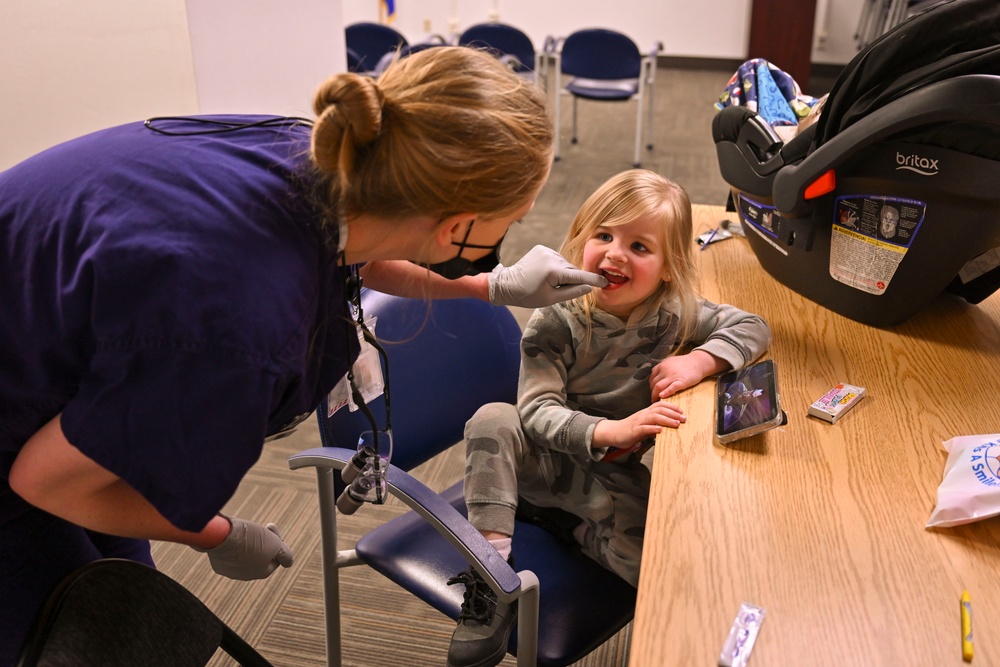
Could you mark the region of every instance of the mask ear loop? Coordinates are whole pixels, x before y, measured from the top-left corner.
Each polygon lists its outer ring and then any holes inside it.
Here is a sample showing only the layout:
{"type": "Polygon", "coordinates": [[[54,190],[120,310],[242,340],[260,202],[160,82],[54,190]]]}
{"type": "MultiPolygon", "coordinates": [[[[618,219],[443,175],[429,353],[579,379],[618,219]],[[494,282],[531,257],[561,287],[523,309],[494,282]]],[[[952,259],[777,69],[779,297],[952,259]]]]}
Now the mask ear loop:
{"type": "Polygon", "coordinates": [[[471,220],[471,221],[461,242],[459,243],[452,241],[451,244],[459,247],[459,252],[454,259],[461,258],[464,250],[469,247],[474,247],[467,244],[468,239],[471,233],[471,230],[475,222],[475,219],[471,220]]]}
{"type": "Polygon", "coordinates": [[[491,245],[472,244],[467,242],[476,219],[472,219],[461,242],[451,241],[451,245],[459,247],[458,254],[450,259],[442,262],[421,265],[433,272],[443,276],[448,279],[453,279],[468,275],[474,275],[491,271],[500,263],[499,249],[504,240],[506,233],[495,243],[491,245]],[[469,260],[462,256],[465,249],[479,249],[491,251],[484,256],[474,260],[469,260]]]}
{"type": "Polygon", "coordinates": [[[452,245],[457,245],[459,248],[459,252],[455,259],[461,258],[465,249],[471,249],[492,250],[493,252],[483,257],[476,260],[466,260],[481,273],[491,271],[499,262],[499,250],[506,236],[506,232],[495,244],[491,245],[472,244],[467,242],[469,236],[476,219],[473,219],[470,224],[462,241],[459,243],[452,242],[452,245]],[[488,268],[480,266],[484,261],[489,263],[488,268]]]}
{"type": "Polygon", "coordinates": [[[471,230],[475,222],[475,218],[471,222],[461,243],[452,241],[451,244],[460,247],[459,253],[455,258],[460,258],[464,249],[484,249],[499,250],[500,245],[502,244],[506,236],[506,231],[496,244],[489,245],[473,244],[466,242],[471,234],[471,230]]]}

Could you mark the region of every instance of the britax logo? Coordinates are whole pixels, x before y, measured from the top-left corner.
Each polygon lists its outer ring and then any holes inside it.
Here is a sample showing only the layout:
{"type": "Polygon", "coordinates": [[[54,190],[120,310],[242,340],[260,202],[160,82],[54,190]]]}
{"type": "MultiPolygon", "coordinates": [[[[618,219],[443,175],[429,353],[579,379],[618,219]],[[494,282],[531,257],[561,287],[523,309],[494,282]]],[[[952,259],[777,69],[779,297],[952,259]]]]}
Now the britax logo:
{"type": "Polygon", "coordinates": [[[898,152],[896,154],[897,170],[906,169],[925,176],[930,176],[937,175],[938,171],[938,160],[922,157],[916,154],[905,156],[898,152]]]}

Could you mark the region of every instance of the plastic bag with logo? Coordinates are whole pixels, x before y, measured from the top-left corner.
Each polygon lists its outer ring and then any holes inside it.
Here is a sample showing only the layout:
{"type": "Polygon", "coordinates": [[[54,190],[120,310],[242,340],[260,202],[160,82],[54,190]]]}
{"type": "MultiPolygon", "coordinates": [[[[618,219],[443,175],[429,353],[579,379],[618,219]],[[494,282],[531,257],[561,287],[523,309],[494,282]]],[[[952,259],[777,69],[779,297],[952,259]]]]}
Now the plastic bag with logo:
{"type": "Polygon", "coordinates": [[[988,434],[956,437],[943,443],[944,449],[949,452],[942,482],[938,489],[937,504],[927,524],[927,528],[956,526],[1000,515],[1000,434],[988,434]]]}

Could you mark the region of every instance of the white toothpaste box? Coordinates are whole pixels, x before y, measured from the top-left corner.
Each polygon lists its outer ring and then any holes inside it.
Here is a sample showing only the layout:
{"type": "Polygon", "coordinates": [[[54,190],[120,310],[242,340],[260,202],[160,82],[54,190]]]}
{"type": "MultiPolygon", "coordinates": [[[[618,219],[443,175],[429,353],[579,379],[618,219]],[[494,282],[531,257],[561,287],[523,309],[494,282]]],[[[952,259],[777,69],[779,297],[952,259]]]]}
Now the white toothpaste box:
{"type": "Polygon", "coordinates": [[[807,414],[835,424],[844,414],[852,408],[864,397],[866,392],[865,388],[844,383],[840,383],[831,389],[823,396],[811,404],[807,414]]]}

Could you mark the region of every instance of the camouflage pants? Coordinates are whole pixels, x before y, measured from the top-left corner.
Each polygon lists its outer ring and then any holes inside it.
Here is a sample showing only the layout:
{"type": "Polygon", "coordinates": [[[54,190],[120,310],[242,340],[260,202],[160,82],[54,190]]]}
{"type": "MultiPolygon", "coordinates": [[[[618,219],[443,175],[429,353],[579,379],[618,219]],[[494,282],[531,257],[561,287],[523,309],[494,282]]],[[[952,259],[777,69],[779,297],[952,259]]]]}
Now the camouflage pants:
{"type": "Polygon", "coordinates": [[[479,530],[513,534],[516,509],[519,495],[538,506],[559,507],[583,519],[587,526],[582,545],[584,553],[635,586],[638,579],[650,483],[649,470],[639,460],[620,463],[582,462],[565,453],[536,446],[526,438],[515,405],[492,403],[482,407],[466,424],[467,457],[465,479],[465,497],[471,523],[479,530]]]}

